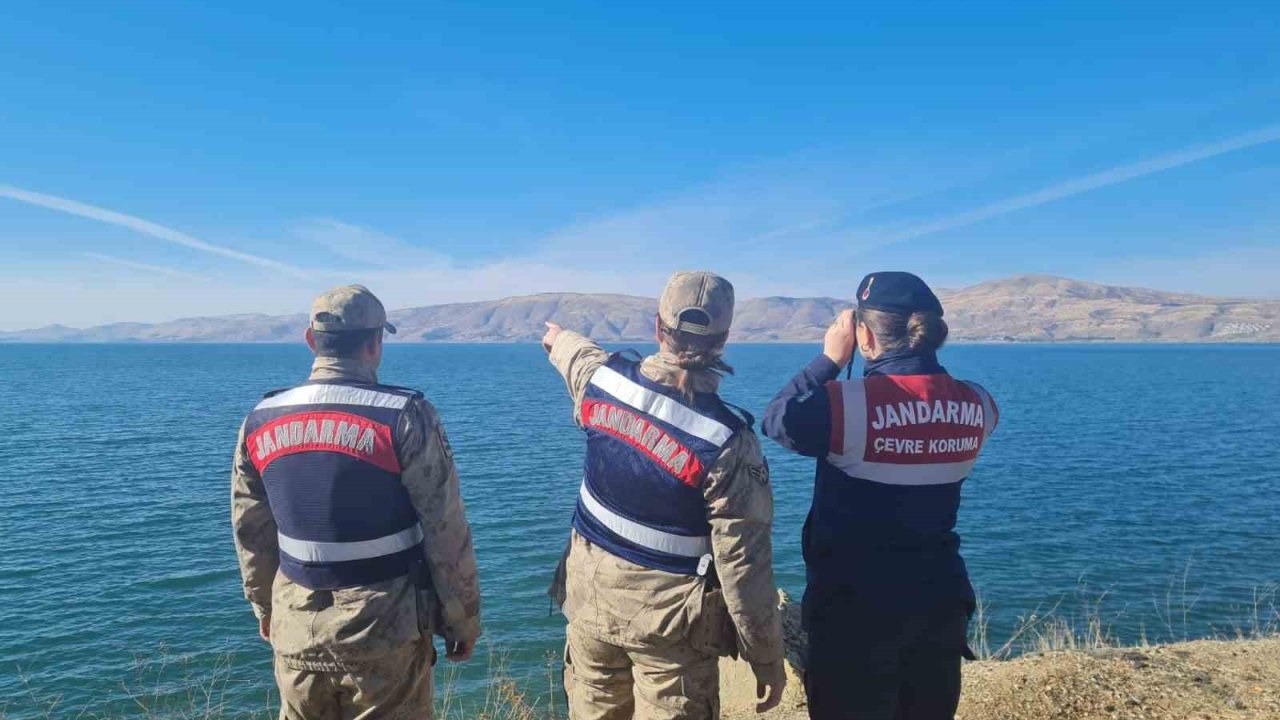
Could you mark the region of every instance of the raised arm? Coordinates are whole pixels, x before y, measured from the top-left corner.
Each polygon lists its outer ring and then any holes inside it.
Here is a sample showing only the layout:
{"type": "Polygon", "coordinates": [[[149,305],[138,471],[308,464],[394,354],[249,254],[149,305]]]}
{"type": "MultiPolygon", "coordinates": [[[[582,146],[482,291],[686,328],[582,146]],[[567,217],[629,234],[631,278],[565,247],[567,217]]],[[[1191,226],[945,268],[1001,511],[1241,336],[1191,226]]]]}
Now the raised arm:
{"type": "Polygon", "coordinates": [[[831,404],[826,384],[836,381],[840,368],[824,355],[819,355],[786,384],[770,402],[766,409],[762,423],[764,434],[785,448],[805,456],[822,457],[829,452],[831,428],[831,404]]]}
{"type": "Polygon", "coordinates": [[[762,424],[763,432],[780,445],[799,454],[814,457],[823,457],[829,452],[832,423],[832,409],[826,385],[837,380],[841,369],[851,361],[856,340],[855,322],[852,310],[844,310],[827,331],[824,340],[824,352],[814,359],[780,390],[767,407],[762,424]]]}
{"type": "Polygon", "coordinates": [[[438,626],[434,631],[445,639],[448,657],[455,661],[468,659],[481,632],[481,598],[471,532],[466,516],[451,448],[435,410],[427,401],[419,399],[414,401],[404,414],[401,427],[402,480],[420,520],[424,537],[424,547],[429,573],[439,604],[438,626]]]}
{"type": "Polygon", "coordinates": [[[575,421],[581,426],[581,403],[587,387],[596,370],[608,360],[610,354],[591,340],[576,332],[562,329],[554,323],[547,323],[548,330],[543,340],[544,348],[548,350],[550,362],[563,377],[570,395],[573,401],[575,421]]]}

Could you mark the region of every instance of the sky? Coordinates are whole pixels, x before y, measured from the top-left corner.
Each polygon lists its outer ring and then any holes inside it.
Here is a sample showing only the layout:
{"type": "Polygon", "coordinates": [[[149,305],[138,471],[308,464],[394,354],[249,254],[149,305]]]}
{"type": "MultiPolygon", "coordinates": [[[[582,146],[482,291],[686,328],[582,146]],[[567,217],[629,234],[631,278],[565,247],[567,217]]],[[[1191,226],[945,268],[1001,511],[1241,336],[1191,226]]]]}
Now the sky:
{"type": "Polygon", "coordinates": [[[938,287],[958,287],[1019,273],[1048,273],[1092,281],[1219,295],[1280,298],[1280,4],[1272,3],[601,3],[494,4],[417,2],[366,8],[357,3],[50,3],[9,0],[0,5],[0,305],[0,330],[253,312],[298,313],[325,287],[362,281],[394,308],[552,291],[656,293],[676,269],[710,268],[734,280],[739,295],[850,296],[863,273],[910,269],[938,287]]]}

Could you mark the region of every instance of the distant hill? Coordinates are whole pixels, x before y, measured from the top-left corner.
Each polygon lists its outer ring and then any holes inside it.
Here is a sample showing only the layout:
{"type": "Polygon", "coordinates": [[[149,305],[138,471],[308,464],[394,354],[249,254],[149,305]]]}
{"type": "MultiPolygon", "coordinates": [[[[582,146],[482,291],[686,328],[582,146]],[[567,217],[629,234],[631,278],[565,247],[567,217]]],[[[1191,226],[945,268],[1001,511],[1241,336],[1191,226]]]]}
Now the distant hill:
{"type": "Polygon", "coordinates": [[[1129,287],[1110,286],[1045,275],[1021,275],[941,294],[954,337],[967,340],[1169,342],[1280,342],[1280,300],[1218,298],[1129,287]]]}
{"type": "MultiPolygon", "coordinates": [[[[1280,342],[1280,301],[1218,298],[1097,284],[1044,275],[1024,275],[982,283],[964,289],[940,291],[954,341],[1280,342]]],[[[535,342],[543,335],[545,321],[552,320],[602,341],[642,341],[652,339],[656,300],[636,296],[604,294],[548,293],[489,301],[428,306],[392,311],[389,318],[399,327],[396,342],[535,342]]],[[[305,313],[277,316],[253,314],[181,319],[157,324],[121,323],[78,329],[57,325],[31,330],[0,333],[0,342],[292,342],[298,340],[306,323],[305,313]]],[[[739,301],[732,339],[747,342],[817,341],[838,310],[851,306],[849,301],[830,298],[765,297],[739,301]]]]}

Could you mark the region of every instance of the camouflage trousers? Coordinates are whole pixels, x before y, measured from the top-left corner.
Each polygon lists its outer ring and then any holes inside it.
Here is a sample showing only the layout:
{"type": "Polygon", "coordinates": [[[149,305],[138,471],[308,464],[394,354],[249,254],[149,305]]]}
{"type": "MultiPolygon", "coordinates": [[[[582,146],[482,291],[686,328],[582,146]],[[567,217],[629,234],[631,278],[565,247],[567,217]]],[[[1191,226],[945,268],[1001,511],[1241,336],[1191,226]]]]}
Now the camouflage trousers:
{"type": "Polygon", "coordinates": [[[623,647],[606,642],[570,623],[564,663],[564,682],[569,701],[569,720],[709,720],[719,717],[719,691],[718,658],[682,642],[660,647],[623,647]]]}
{"type": "Polygon", "coordinates": [[[275,663],[275,676],[281,697],[280,720],[430,720],[433,716],[433,666],[435,651],[428,641],[420,641],[403,647],[375,662],[363,665],[358,670],[340,671],[319,671],[290,668],[277,657],[275,663]]]}

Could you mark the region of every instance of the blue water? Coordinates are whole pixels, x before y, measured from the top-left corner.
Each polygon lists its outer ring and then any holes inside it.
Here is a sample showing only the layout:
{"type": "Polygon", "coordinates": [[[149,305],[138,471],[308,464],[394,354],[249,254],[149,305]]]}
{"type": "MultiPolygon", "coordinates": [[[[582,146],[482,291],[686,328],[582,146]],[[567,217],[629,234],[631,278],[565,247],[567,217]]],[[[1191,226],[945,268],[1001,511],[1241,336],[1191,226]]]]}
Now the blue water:
{"type": "MultiPolygon", "coordinates": [[[[13,718],[127,713],[138,707],[125,696],[141,694],[148,705],[220,703],[230,714],[269,713],[270,659],[242,595],[229,529],[228,476],[238,422],[263,391],[303,380],[310,357],[302,346],[2,346],[0,352],[0,712],[13,718]]],[[[1280,583],[1280,347],[959,346],[946,349],[942,360],[956,374],[984,383],[1001,403],[1001,424],[965,488],[961,525],[969,568],[992,613],[991,633],[997,645],[1020,616],[1052,607],[1071,613],[1102,593],[1104,619],[1124,638],[1212,634],[1246,621],[1256,591],[1280,583]]],[[[544,589],[563,543],[580,477],[581,444],[561,382],[537,346],[392,346],[381,377],[423,389],[439,409],[452,439],[481,567],[488,646],[535,689],[546,687],[546,658],[562,644],[562,619],[549,614],[544,589]]],[[[776,497],[775,548],[779,583],[797,596],[804,585],[797,539],[810,496],[812,461],[787,455],[766,441],[776,497]]],[[[811,346],[732,346],[728,357],[740,372],[723,386],[725,397],[759,414],[776,389],[817,350],[811,346]]],[[[485,667],[482,659],[461,671],[462,690],[474,692],[485,667]]]]}

